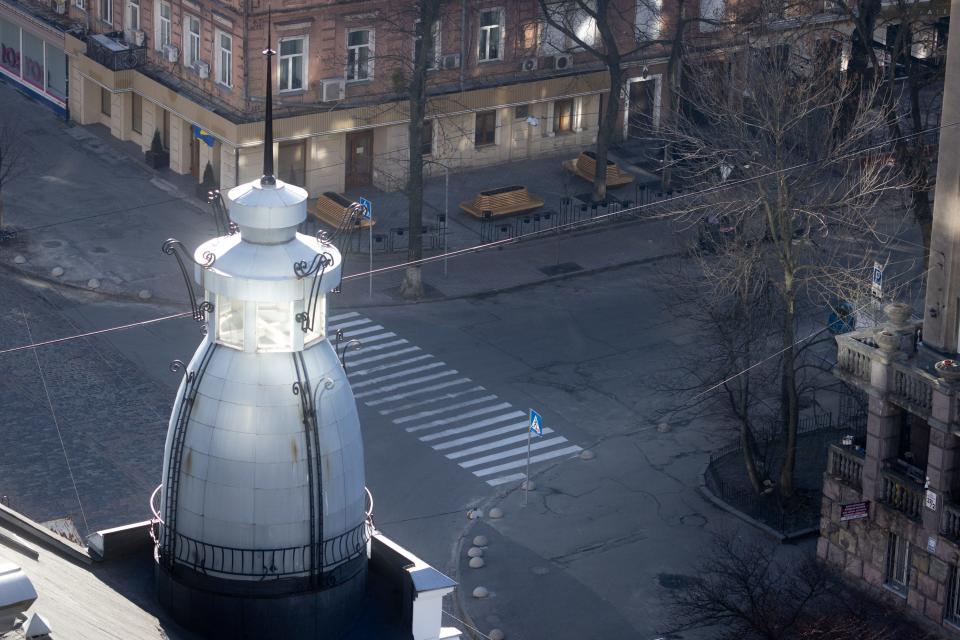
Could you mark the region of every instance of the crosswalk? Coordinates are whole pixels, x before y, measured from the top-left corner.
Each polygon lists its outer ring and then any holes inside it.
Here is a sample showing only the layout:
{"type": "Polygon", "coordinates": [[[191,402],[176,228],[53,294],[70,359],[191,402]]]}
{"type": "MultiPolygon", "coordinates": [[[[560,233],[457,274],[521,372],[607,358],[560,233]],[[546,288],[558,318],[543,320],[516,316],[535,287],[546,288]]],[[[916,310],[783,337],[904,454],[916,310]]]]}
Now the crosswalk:
{"type": "MultiPolygon", "coordinates": [[[[444,362],[386,328],[355,312],[346,312],[328,318],[328,333],[332,336],[343,329],[343,340],[359,339],[363,346],[347,357],[347,371],[356,399],[438,454],[494,487],[524,480],[527,461],[527,414],[444,362]]],[[[529,446],[531,467],[578,454],[582,449],[551,429],[543,428],[541,437],[535,437],[529,446]]]]}

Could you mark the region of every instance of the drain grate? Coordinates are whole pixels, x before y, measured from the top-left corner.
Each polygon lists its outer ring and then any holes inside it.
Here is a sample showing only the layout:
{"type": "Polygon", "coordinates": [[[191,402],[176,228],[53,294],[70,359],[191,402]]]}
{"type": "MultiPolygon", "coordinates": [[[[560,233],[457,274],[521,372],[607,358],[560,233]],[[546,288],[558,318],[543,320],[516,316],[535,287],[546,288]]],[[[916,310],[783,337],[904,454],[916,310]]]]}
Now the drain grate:
{"type": "Polygon", "coordinates": [[[541,272],[548,276],[554,276],[567,274],[579,271],[583,269],[582,266],[574,262],[566,262],[540,268],[541,272]]]}

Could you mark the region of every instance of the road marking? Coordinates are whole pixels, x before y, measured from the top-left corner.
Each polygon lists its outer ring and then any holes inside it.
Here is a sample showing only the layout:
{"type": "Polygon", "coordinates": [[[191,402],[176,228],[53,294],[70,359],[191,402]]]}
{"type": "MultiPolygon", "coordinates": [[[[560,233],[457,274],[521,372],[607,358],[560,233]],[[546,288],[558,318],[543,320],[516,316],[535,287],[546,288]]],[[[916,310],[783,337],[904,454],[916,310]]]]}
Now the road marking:
{"type": "MultiPolygon", "coordinates": [[[[463,468],[471,468],[479,465],[525,454],[528,450],[527,444],[524,445],[471,460],[459,463],[463,468]]],[[[559,436],[555,438],[544,440],[539,439],[535,442],[532,442],[528,448],[532,451],[547,448],[567,442],[566,438],[559,436]]]]}
{"type": "Polygon", "coordinates": [[[507,483],[519,481],[525,479],[525,473],[515,473],[509,475],[486,481],[490,486],[496,486],[507,483]]]}
{"type": "Polygon", "coordinates": [[[396,394],[392,396],[371,401],[365,402],[366,406],[375,406],[404,399],[415,395],[419,395],[428,392],[472,382],[469,378],[459,378],[459,379],[427,387],[417,390],[396,394]]]}
{"type": "Polygon", "coordinates": [[[353,326],[362,325],[370,323],[369,319],[364,318],[362,319],[354,320],[347,322],[332,325],[328,325],[328,334],[330,329],[332,329],[334,334],[338,330],[353,326]]]}
{"type": "Polygon", "coordinates": [[[478,429],[507,420],[527,415],[522,411],[516,411],[514,412],[491,418],[460,427],[451,429],[421,437],[420,440],[426,442],[438,439],[451,435],[455,435],[478,429]]]}
{"type": "Polygon", "coordinates": [[[432,448],[436,450],[443,450],[455,447],[460,445],[485,439],[506,433],[515,432],[522,430],[525,437],[529,425],[527,421],[519,423],[512,424],[496,429],[471,436],[467,436],[433,446],[432,448]]]}
{"type": "MultiPolygon", "coordinates": [[[[372,336],[366,336],[361,339],[357,339],[361,341],[361,346],[358,351],[369,344],[375,342],[391,338],[396,337],[396,333],[388,332],[386,333],[380,334],[372,336]]],[[[345,340],[354,339],[349,336],[345,336],[345,340]]]]}
{"type": "MultiPolygon", "coordinates": [[[[518,442],[525,442],[527,438],[526,432],[521,434],[507,438],[476,446],[447,455],[446,457],[450,459],[457,459],[477,453],[494,449],[518,442]]],[[[544,428],[542,433],[546,435],[552,433],[552,429],[544,428]]]]}
{"type": "Polygon", "coordinates": [[[463,413],[450,417],[434,420],[430,422],[406,428],[406,431],[412,433],[433,428],[439,426],[443,426],[462,421],[462,420],[511,408],[512,404],[505,402],[495,405],[489,406],[463,413]]]}
{"type": "MultiPolygon", "coordinates": [[[[529,459],[531,464],[559,457],[565,455],[572,455],[579,452],[583,449],[577,445],[573,445],[562,449],[552,451],[534,456],[529,459]]],[[[527,462],[525,457],[518,460],[481,470],[475,471],[475,475],[482,476],[491,475],[507,469],[512,469],[524,466],[527,462]]]]}
{"type": "Polygon", "coordinates": [[[396,424],[400,424],[448,412],[454,410],[497,399],[497,395],[486,395],[478,398],[450,405],[447,405],[439,409],[424,411],[391,420],[396,424]]]}
{"type": "Polygon", "coordinates": [[[357,329],[353,329],[344,332],[344,337],[347,338],[354,338],[354,337],[378,331],[385,331],[384,327],[380,325],[372,325],[374,326],[365,327],[357,329]]]}
{"type": "Polygon", "coordinates": [[[403,371],[365,380],[361,382],[352,383],[352,388],[356,389],[375,384],[382,381],[408,377],[413,374],[447,365],[443,361],[438,361],[429,364],[407,369],[403,371]]]}
{"type": "Polygon", "coordinates": [[[384,416],[408,410],[417,407],[459,397],[487,390],[482,386],[478,385],[468,389],[444,394],[423,400],[410,403],[389,409],[379,410],[379,413],[384,416]]]}
{"type": "MultiPolygon", "coordinates": [[[[374,373],[428,359],[433,359],[434,355],[426,354],[394,362],[387,364],[379,365],[363,370],[357,370],[352,367],[349,373],[351,377],[368,375],[374,373]]],[[[355,361],[351,360],[351,365],[355,364],[355,361]]]]}
{"type": "Polygon", "coordinates": [[[359,399],[392,391],[405,387],[415,385],[423,382],[427,382],[452,375],[457,375],[459,371],[451,370],[446,371],[405,381],[383,386],[374,390],[354,394],[355,398],[359,399]]]}
{"type": "Polygon", "coordinates": [[[359,316],[359,313],[352,311],[331,316],[327,318],[328,325],[332,322],[338,322],[338,321],[359,316]]]}
{"type": "MultiPolygon", "coordinates": [[[[350,365],[354,366],[371,362],[378,361],[396,356],[421,350],[420,347],[412,346],[397,351],[366,358],[351,358],[350,365]]],[[[388,345],[378,345],[379,348],[383,348],[388,345]]],[[[405,341],[400,341],[400,343],[407,342],[405,341]]]]}

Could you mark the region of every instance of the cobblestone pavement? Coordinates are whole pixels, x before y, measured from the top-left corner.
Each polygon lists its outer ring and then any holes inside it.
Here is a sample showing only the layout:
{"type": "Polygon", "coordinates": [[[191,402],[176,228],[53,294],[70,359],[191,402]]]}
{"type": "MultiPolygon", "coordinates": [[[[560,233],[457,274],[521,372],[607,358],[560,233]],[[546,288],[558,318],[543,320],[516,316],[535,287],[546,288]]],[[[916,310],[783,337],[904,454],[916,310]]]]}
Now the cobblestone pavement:
{"type": "MultiPolygon", "coordinates": [[[[151,379],[102,339],[88,338],[0,356],[0,366],[4,374],[0,380],[0,431],[4,444],[0,448],[0,490],[11,506],[40,521],[70,516],[81,533],[150,518],[147,498],[160,480],[163,444],[173,394],[151,379]],[[71,482],[71,468],[77,487],[71,482]]],[[[7,276],[0,281],[0,350],[33,341],[37,342],[78,332],[62,309],[72,303],[58,293],[30,288],[7,276]]]]}

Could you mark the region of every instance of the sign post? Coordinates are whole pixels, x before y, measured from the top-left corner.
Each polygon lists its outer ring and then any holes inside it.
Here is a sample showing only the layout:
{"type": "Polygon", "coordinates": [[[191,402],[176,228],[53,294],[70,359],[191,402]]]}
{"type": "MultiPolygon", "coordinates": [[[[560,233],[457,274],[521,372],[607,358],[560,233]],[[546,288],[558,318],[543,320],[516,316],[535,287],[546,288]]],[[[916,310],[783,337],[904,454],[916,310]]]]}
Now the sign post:
{"type": "Polygon", "coordinates": [[[529,473],[531,446],[531,441],[533,434],[540,438],[542,435],[542,418],[539,413],[532,409],[530,409],[527,446],[527,453],[526,470],[524,476],[523,496],[521,506],[525,507],[527,503],[527,497],[529,486],[529,473]]]}
{"type": "Polygon", "coordinates": [[[368,265],[368,293],[370,298],[372,298],[373,264],[373,255],[372,232],[373,225],[372,216],[372,203],[368,200],[362,197],[357,200],[363,208],[363,219],[368,221],[368,250],[369,254],[368,265]]]}
{"type": "Polygon", "coordinates": [[[872,295],[879,300],[882,300],[883,296],[883,282],[884,270],[880,263],[875,261],[874,263],[872,276],[871,291],[872,295]]]}

